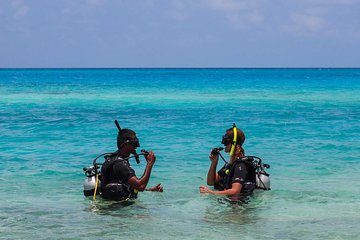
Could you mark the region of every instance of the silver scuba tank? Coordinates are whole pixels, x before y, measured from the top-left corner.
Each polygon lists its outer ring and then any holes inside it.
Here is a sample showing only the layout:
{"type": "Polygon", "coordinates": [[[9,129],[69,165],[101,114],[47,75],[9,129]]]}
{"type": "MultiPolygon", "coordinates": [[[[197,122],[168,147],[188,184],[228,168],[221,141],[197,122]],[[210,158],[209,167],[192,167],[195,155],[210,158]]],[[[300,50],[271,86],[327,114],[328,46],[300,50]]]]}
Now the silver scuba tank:
{"type": "MultiPolygon", "coordinates": [[[[91,196],[93,196],[95,189],[96,182],[96,178],[95,176],[91,176],[86,178],[83,185],[84,189],[84,194],[86,197],[91,196]]],[[[99,179],[97,193],[99,190],[100,184],[100,180],[99,179]]]]}
{"type": "MultiPolygon", "coordinates": [[[[86,179],[85,179],[83,184],[84,192],[84,196],[88,197],[89,196],[93,196],[94,194],[96,183],[96,172],[94,171],[98,171],[92,166],[90,167],[82,169],[85,171],[86,179]]],[[[97,194],[99,194],[99,190],[101,182],[98,179],[97,194]]],[[[99,174],[98,172],[97,174],[99,174]]]]}
{"type": "Polygon", "coordinates": [[[263,170],[256,174],[256,184],[257,188],[259,188],[265,190],[270,190],[270,179],[269,174],[268,174],[263,170]]]}

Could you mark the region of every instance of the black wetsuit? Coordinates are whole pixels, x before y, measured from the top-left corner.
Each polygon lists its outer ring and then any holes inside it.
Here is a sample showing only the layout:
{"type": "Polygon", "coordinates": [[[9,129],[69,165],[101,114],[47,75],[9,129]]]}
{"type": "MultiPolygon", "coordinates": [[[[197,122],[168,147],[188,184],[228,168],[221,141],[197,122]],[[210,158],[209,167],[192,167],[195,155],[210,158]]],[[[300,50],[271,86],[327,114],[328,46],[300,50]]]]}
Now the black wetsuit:
{"type": "Polygon", "coordinates": [[[106,199],[117,200],[136,199],[137,195],[136,191],[129,185],[128,181],[131,177],[135,176],[135,172],[130,166],[129,162],[114,154],[105,157],[106,159],[102,167],[101,172],[101,193],[102,197],[106,199]]]}
{"type": "Polygon", "coordinates": [[[219,176],[221,177],[221,181],[213,186],[218,190],[230,189],[233,182],[234,183],[240,183],[242,186],[239,198],[240,197],[249,195],[255,189],[256,183],[256,173],[254,165],[251,161],[245,161],[241,159],[237,159],[232,165],[228,164],[218,171],[219,176]]]}

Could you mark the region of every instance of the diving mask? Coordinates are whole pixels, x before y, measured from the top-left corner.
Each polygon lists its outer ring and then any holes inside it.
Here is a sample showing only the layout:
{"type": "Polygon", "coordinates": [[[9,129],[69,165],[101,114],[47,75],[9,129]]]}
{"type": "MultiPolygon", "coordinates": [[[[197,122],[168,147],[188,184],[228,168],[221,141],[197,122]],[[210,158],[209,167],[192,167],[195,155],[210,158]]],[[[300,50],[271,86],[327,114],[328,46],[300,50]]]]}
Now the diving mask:
{"type": "Polygon", "coordinates": [[[223,134],[221,145],[222,143],[225,147],[226,146],[233,143],[233,142],[231,138],[232,137],[226,134],[224,136],[223,134]]]}
{"type": "Polygon", "coordinates": [[[227,145],[232,144],[232,146],[230,151],[230,155],[231,157],[234,153],[236,147],[237,141],[237,129],[235,123],[233,125],[233,137],[229,136],[231,135],[226,134],[222,137],[222,141],[221,143],[225,146],[229,146],[227,145]]]}
{"type": "Polygon", "coordinates": [[[134,148],[140,147],[140,145],[139,141],[137,137],[135,137],[135,138],[127,140],[126,142],[131,144],[134,148]]]}

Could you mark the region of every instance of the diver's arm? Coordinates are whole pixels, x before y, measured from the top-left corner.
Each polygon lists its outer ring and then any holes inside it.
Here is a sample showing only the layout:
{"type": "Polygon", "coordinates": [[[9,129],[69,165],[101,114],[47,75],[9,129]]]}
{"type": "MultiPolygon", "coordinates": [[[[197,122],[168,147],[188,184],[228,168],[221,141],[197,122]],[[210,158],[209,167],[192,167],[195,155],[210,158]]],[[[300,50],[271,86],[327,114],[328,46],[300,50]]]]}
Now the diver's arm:
{"type": "Polygon", "coordinates": [[[214,186],[215,183],[219,182],[220,178],[221,177],[217,174],[216,169],[219,157],[219,155],[216,155],[210,154],[209,158],[211,162],[210,168],[209,168],[207,176],[207,185],[212,186],[214,186]]]}
{"type": "Polygon", "coordinates": [[[144,172],[143,176],[139,179],[135,176],[131,177],[128,181],[129,184],[135,189],[139,191],[144,191],[149,180],[152,168],[152,165],[148,164],[147,165],[144,172]]]}
{"type": "Polygon", "coordinates": [[[215,186],[213,185],[218,182],[220,177],[219,176],[216,172],[217,163],[213,164],[215,163],[212,162],[208,171],[207,178],[207,185],[211,186],[215,186]]]}
{"type": "Polygon", "coordinates": [[[152,169],[153,166],[155,162],[156,157],[152,151],[150,151],[148,155],[145,157],[147,161],[147,164],[145,168],[143,176],[139,179],[135,176],[131,177],[128,181],[129,184],[134,188],[139,191],[144,191],[148,183],[152,169]]]}
{"type": "Polygon", "coordinates": [[[232,196],[240,194],[242,188],[242,184],[235,182],[234,184],[233,182],[230,189],[228,189],[220,191],[215,191],[208,188],[204,186],[201,186],[200,189],[200,193],[207,193],[219,195],[223,195],[232,196]]]}

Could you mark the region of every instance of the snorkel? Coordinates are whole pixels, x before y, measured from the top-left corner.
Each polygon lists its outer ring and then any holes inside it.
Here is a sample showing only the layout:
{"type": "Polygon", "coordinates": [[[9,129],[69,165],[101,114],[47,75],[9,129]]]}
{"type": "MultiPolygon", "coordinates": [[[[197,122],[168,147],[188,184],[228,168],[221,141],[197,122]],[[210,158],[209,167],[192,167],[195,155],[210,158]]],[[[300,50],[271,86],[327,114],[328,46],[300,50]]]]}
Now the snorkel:
{"type": "MultiPolygon", "coordinates": [[[[231,137],[230,133],[229,136],[227,133],[223,136],[221,144],[222,143],[226,147],[230,144],[232,145],[229,153],[231,158],[230,159],[230,165],[232,162],[232,156],[234,155],[237,143],[237,129],[235,123],[233,123],[233,133],[234,135],[231,141],[231,137]]],[[[225,149],[222,147],[218,147],[220,148],[213,148],[211,152],[212,155],[219,155],[221,158],[225,163],[224,167],[222,168],[226,168],[226,166],[229,166],[229,162],[226,161],[220,152],[225,149]]],[[[227,174],[229,173],[229,169],[225,169],[225,174],[227,174]]],[[[231,129],[227,130],[228,131],[231,129]]]]}
{"type": "MultiPolygon", "coordinates": [[[[121,146],[126,143],[130,143],[134,148],[134,151],[133,156],[135,159],[137,164],[141,164],[140,163],[139,155],[146,155],[149,153],[145,154],[139,154],[136,152],[136,148],[139,147],[140,147],[139,141],[137,137],[133,138],[135,139],[128,139],[124,142],[121,145],[121,146]]],[[[114,120],[116,126],[119,132],[119,134],[122,130],[117,120],[114,120]]],[[[133,157],[129,157],[125,159],[128,159],[133,157]]],[[[145,150],[141,150],[141,152],[145,151],[146,152],[145,150]]],[[[120,148],[119,146],[118,144],[118,148],[120,148]]],[[[119,135],[118,136],[119,138],[119,135]]],[[[118,140],[119,142],[119,139],[118,140]]]]}
{"type": "Polygon", "coordinates": [[[234,136],[233,137],[233,141],[231,149],[229,155],[230,153],[230,157],[232,157],[235,151],[236,146],[237,142],[237,129],[235,123],[233,123],[233,132],[234,136]]]}

